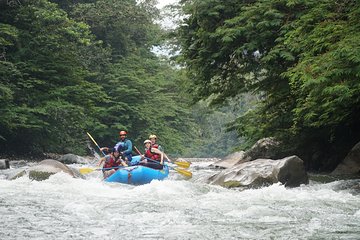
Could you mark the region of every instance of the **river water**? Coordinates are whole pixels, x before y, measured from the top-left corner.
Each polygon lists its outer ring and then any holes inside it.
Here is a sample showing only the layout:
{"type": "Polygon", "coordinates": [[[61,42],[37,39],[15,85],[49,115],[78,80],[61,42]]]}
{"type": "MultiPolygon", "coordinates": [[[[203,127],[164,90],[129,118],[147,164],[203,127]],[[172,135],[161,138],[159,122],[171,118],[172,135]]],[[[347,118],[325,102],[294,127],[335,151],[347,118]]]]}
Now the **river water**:
{"type": "Polygon", "coordinates": [[[75,179],[63,173],[56,174],[44,181],[33,181],[25,176],[12,181],[0,179],[0,240],[15,239],[94,239],[98,240],[115,239],[360,239],[360,196],[346,189],[341,190],[346,181],[336,181],[328,183],[322,183],[311,181],[309,185],[288,189],[279,184],[267,187],[242,191],[222,188],[204,183],[203,179],[216,172],[205,167],[212,162],[194,162],[190,169],[193,173],[192,180],[184,180],[177,172],[172,172],[168,180],[162,181],[154,181],[147,185],[135,186],[103,182],[99,172],[90,173],[86,179],[75,179]]]}

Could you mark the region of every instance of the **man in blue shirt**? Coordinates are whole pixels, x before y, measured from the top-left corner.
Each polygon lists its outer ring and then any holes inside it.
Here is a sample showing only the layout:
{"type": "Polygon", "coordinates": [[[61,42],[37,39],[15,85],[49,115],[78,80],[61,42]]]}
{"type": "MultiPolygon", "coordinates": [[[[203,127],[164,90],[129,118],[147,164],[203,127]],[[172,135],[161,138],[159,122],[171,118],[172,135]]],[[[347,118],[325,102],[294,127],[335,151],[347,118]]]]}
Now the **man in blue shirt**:
{"type": "MultiPolygon", "coordinates": [[[[126,138],[127,134],[127,132],[123,130],[119,132],[120,137],[120,141],[116,143],[117,144],[113,147],[120,153],[120,155],[126,162],[129,166],[132,159],[132,150],[133,146],[131,140],[130,140],[126,138]]],[[[105,150],[110,150],[108,149],[110,148],[104,147],[99,149],[102,151],[105,150]]]]}
{"type": "Polygon", "coordinates": [[[127,132],[122,130],[122,131],[119,132],[120,137],[120,141],[117,143],[116,144],[114,148],[118,150],[123,157],[126,162],[129,163],[131,162],[132,158],[132,150],[133,146],[131,140],[127,139],[127,132]]]}

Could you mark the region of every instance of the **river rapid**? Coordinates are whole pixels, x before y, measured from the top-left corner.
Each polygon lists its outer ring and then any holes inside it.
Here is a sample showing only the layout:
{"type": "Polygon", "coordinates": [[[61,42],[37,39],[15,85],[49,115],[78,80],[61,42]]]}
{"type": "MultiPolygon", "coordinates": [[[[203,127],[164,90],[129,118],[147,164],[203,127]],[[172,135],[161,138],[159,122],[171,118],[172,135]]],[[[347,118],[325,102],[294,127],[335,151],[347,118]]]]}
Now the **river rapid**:
{"type": "Polygon", "coordinates": [[[29,239],[94,239],[98,240],[115,239],[360,239],[360,195],[342,187],[349,180],[335,181],[328,183],[310,181],[310,184],[290,189],[278,184],[267,187],[242,191],[215,186],[204,183],[204,179],[217,171],[206,168],[211,162],[193,162],[190,169],[193,174],[192,180],[184,180],[181,175],[174,171],[166,181],[154,181],[141,187],[114,183],[106,183],[101,180],[101,173],[97,171],[88,175],[86,179],[75,179],[64,173],[54,174],[46,181],[33,181],[25,176],[11,181],[0,178],[0,240],[29,239]]]}

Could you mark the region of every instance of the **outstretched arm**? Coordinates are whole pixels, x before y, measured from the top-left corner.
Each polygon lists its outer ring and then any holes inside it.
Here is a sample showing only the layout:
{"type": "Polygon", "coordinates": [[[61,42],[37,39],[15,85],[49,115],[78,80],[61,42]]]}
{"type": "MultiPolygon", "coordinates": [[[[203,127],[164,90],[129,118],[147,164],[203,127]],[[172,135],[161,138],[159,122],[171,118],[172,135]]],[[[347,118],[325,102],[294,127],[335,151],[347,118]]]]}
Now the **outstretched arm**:
{"type": "Polygon", "coordinates": [[[161,145],[158,145],[158,151],[159,149],[162,153],[163,151],[164,157],[164,158],[170,162],[171,163],[172,163],[171,159],[165,154],[164,149],[161,145]]]}
{"type": "Polygon", "coordinates": [[[168,162],[172,163],[172,160],[164,153],[163,153],[166,160],[168,160],[168,162]]]}
{"type": "Polygon", "coordinates": [[[163,152],[158,149],[154,148],[151,148],[151,152],[155,153],[160,155],[161,159],[160,157],[160,163],[163,164],[164,154],[163,152]]]}
{"type": "Polygon", "coordinates": [[[109,152],[109,148],[107,147],[102,147],[101,146],[100,151],[104,152],[102,151],[106,150],[104,151],[109,152]]]}

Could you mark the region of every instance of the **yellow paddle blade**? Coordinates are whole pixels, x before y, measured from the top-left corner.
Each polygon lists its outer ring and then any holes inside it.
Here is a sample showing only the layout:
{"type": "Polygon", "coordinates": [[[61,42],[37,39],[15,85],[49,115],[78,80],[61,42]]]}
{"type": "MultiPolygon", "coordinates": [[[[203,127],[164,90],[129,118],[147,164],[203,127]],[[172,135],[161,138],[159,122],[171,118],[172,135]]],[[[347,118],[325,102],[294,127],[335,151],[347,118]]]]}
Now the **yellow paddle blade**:
{"type": "Polygon", "coordinates": [[[79,171],[81,174],[87,174],[92,172],[96,170],[97,169],[87,168],[80,168],[79,171]]]}
{"type": "Polygon", "coordinates": [[[188,162],[179,162],[175,161],[174,163],[178,166],[184,168],[189,168],[190,167],[190,163],[188,162]]]}
{"type": "Polygon", "coordinates": [[[191,172],[184,169],[174,168],[174,170],[183,175],[189,178],[191,178],[192,177],[192,173],[191,172]]]}

